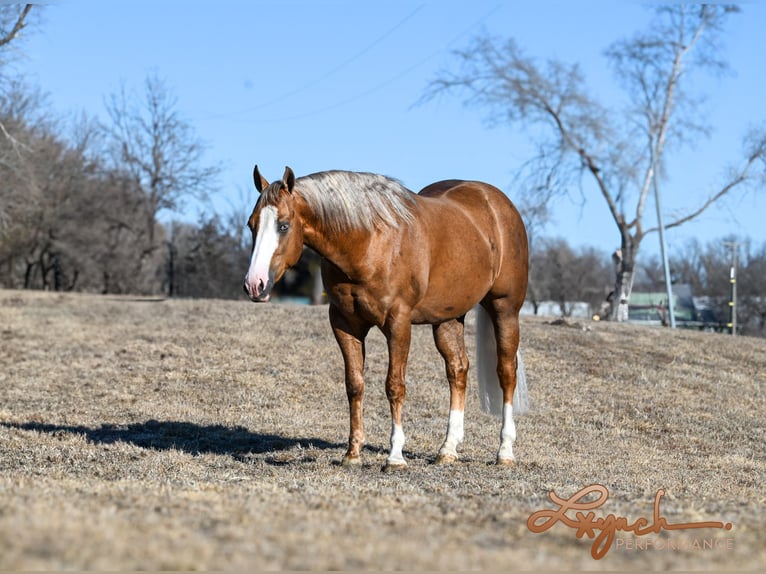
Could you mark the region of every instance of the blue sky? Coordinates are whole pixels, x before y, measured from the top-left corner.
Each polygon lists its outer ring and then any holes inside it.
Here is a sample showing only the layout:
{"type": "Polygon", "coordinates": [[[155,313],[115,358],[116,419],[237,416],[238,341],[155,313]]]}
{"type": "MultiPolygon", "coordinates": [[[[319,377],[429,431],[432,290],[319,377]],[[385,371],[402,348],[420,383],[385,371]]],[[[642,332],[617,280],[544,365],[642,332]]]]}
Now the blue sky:
{"type": "MultiPolygon", "coordinates": [[[[651,13],[639,2],[397,1],[381,2],[339,1],[68,0],[45,6],[41,26],[24,41],[21,65],[30,81],[49,93],[49,100],[56,113],[85,113],[104,118],[104,98],[124,85],[139,92],[146,74],[156,70],[177,96],[179,110],[208,146],[207,159],[222,164],[221,188],[212,205],[221,212],[242,204],[242,197],[253,197],[251,171],[255,162],[269,179],[279,178],[287,164],[299,175],[330,169],[369,171],[393,175],[414,191],[440,178],[484,179],[504,190],[514,199],[513,176],[531,152],[528,134],[515,127],[488,128],[482,120],[484,110],[464,107],[458,97],[444,97],[423,105],[414,105],[437,72],[455,63],[450,51],[465,47],[473,35],[484,33],[514,38],[529,56],[579,62],[591,89],[606,104],[618,106],[623,96],[612,77],[602,53],[612,42],[644,27],[651,13]]],[[[663,209],[668,215],[695,205],[720,184],[726,166],[741,160],[740,141],[749,124],[766,120],[766,74],[764,70],[766,7],[756,2],[743,4],[743,13],[730,20],[724,48],[733,73],[698,83],[709,96],[705,107],[714,130],[711,137],[668,157],[668,177],[663,183],[663,209]]],[[[668,233],[671,250],[694,236],[705,242],[733,233],[764,243],[765,190],[755,193],[734,196],[693,223],[668,233]]],[[[591,245],[610,252],[618,245],[618,235],[601,198],[588,193],[585,204],[579,195],[557,200],[548,234],[566,237],[573,245],[591,245]]],[[[656,253],[658,240],[654,234],[645,241],[644,252],[656,253]]],[[[193,219],[200,207],[190,203],[182,217],[193,219]]],[[[647,223],[654,221],[654,208],[650,205],[647,223]]]]}

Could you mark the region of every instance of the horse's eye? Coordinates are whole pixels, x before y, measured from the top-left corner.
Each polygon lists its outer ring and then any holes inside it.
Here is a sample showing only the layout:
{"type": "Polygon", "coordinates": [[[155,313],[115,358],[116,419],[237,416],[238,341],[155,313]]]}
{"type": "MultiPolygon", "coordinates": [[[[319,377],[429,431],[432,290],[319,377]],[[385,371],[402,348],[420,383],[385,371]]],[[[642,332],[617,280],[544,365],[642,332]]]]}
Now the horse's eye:
{"type": "Polygon", "coordinates": [[[289,229],[289,224],[284,222],[278,224],[278,232],[281,234],[286,234],[289,229]]]}

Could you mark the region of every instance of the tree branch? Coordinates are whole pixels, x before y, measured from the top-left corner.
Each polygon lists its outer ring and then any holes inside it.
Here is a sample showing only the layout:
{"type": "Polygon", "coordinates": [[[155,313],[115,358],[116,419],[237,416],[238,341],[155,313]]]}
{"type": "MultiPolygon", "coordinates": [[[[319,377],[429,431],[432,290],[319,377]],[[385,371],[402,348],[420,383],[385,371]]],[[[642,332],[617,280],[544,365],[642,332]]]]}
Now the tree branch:
{"type": "Polygon", "coordinates": [[[16,38],[17,36],[26,25],[25,20],[32,8],[32,4],[26,4],[22,10],[13,27],[4,37],[0,37],[0,47],[8,44],[16,38]]]}
{"type": "Polygon", "coordinates": [[[620,214],[619,210],[601,174],[601,170],[596,164],[591,155],[587,153],[585,149],[579,148],[577,152],[583,162],[595,179],[600,190],[607,204],[615,222],[621,231],[626,224],[624,216],[620,214]]]}
{"type": "MultiPolygon", "coordinates": [[[[653,134],[655,126],[649,125],[649,139],[650,163],[646,171],[636,210],[636,217],[637,227],[641,227],[645,205],[653,179],[657,177],[657,170],[662,157],[670,118],[674,103],[674,94],[682,73],[682,60],[698,40],[707,23],[703,17],[695,30],[692,40],[684,46],[684,30],[682,25],[679,29],[679,41],[674,47],[675,52],[672,67],[668,75],[663,102],[662,112],[656,127],[657,131],[655,141],[653,134]]],[[[646,113],[647,117],[651,122],[651,103],[647,103],[646,113]]],[[[642,76],[641,81],[645,81],[642,76]]]]}
{"type": "MultiPolygon", "coordinates": [[[[757,160],[761,158],[761,154],[752,154],[741,172],[731,181],[724,186],[716,193],[710,196],[700,207],[688,214],[680,218],[665,225],[665,229],[669,229],[677,227],[694,219],[700,215],[705,211],[713,204],[737,187],[750,179],[748,173],[757,160]]],[[[646,231],[647,234],[653,232],[658,231],[658,227],[653,227],[646,231]]]]}

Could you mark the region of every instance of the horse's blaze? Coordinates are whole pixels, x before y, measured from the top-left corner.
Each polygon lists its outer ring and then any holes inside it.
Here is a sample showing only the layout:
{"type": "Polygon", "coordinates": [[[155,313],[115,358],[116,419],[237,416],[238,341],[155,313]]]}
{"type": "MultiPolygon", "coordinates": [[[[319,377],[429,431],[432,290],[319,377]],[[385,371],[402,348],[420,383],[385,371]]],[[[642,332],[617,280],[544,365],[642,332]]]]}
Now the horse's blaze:
{"type": "Polygon", "coordinates": [[[268,205],[261,210],[255,244],[253,249],[249,268],[245,278],[245,288],[252,300],[268,301],[269,297],[268,290],[271,286],[272,280],[270,271],[271,261],[279,243],[279,236],[277,226],[277,208],[268,205]]]}

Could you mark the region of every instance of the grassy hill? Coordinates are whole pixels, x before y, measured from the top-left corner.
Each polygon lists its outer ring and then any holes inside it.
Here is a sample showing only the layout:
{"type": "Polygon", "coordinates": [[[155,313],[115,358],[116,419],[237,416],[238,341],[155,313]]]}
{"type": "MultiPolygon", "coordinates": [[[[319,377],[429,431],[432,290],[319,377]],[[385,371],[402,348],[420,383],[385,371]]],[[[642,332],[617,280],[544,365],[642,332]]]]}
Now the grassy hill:
{"type": "MultiPolygon", "coordinates": [[[[340,468],[348,430],[341,357],[329,328],[326,308],[200,300],[162,300],[0,291],[0,569],[333,569],[342,568],[409,569],[763,569],[766,565],[766,486],[765,420],[766,340],[602,323],[554,326],[536,318],[522,320],[522,342],[531,398],[531,413],[517,420],[516,467],[508,469],[492,465],[499,440],[499,422],[479,412],[472,368],[462,459],[451,467],[432,464],[447,426],[448,385],[428,327],[417,327],[413,334],[405,418],[407,472],[383,474],[390,422],[383,383],[387,362],[383,337],[376,332],[369,338],[365,421],[368,441],[361,469],[340,468]],[[592,541],[560,523],[539,535],[529,531],[526,520],[534,511],[553,508],[548,491],[567,498],[588,484],[606,485],[611,497],[595,514],[651,519],[656,491],[665,488],[661,511],[668,523],[719,521],[733,524],[731,531],[708,528],[639,536],[623,532],[602,561],[590,556],[592,541]],[[694,548],[693,542],[717,540],[715,548],[694,548]],[[655,546],[638,550],[635,545],[651,537],[655,546]],[[683,549],[667,549],[675,541],[691,542],[683,549]]],[[[472,356],[474,324],[469,314],[467,339],[472,356]]]]}

